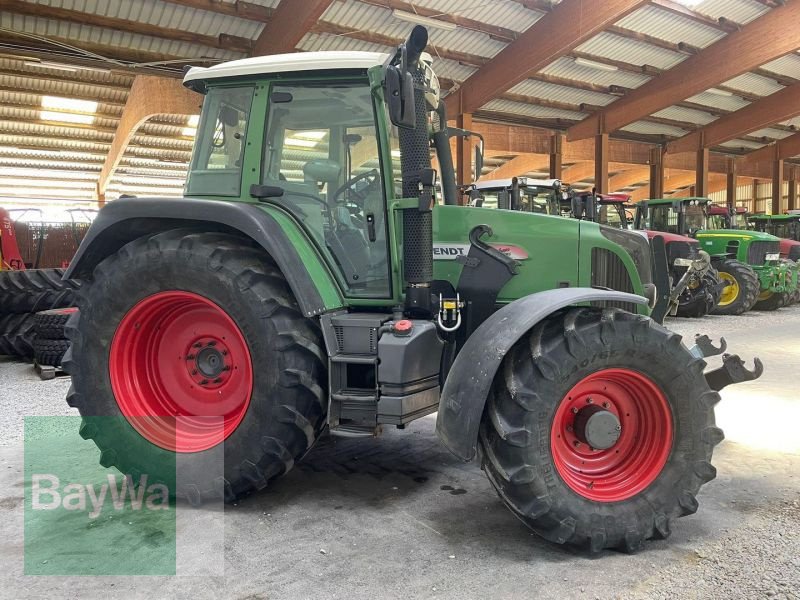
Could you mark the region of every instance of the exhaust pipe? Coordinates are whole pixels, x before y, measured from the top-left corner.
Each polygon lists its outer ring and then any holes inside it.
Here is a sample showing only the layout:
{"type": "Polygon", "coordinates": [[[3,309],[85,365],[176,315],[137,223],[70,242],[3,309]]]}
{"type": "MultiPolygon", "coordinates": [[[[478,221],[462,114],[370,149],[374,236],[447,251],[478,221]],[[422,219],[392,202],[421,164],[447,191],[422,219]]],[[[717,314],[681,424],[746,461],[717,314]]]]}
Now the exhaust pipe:
{"type": "MultiPolygon", "coordinates": [[[[420,187],[424,170],[431,168],[430,147],[427,120],[428,113],[424,93],[424,72],[419,66],[419,58],[427,44],[428,34],[424,27],[416,26],[406,42],[406,67],[412,75],[415,84],[414,97],[416,120],[414,129],[399,128],[399,140],[401,152],[402,190],[404,198],[420,197],[420,187]]],[[[423,209],[421,201],[420,207],[403,210],[403,266],[406,285],[406,313],[428,319],[432,315],[430,287],[433,276],[433,250],[432,211],[423,209]]]]}

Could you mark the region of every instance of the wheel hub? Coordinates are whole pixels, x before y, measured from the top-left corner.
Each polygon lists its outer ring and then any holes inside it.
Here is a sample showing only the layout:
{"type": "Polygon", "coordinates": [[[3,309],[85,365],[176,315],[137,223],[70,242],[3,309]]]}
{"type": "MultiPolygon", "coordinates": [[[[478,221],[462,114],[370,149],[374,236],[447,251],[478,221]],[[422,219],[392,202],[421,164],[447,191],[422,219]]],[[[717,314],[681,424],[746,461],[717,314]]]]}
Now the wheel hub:
{"type": "Polygon", "coordinates": [[[580,409],[576,415],[573,425],[573,429],[576,437],[591,448],[599,450],[605,450],[612,447],[618,440],[621,434],[621,426],[618,417],[610,411],[593,404],[580,409]]]}
{"type": "Polygon", "coordinates": [[[192,344],[185,357],[187,369],[192,379],[198,384],[209,389],[223,385],[230,376],[231,369],[228,348],[222,341],[209,338],[201,338],[192,344]]]}

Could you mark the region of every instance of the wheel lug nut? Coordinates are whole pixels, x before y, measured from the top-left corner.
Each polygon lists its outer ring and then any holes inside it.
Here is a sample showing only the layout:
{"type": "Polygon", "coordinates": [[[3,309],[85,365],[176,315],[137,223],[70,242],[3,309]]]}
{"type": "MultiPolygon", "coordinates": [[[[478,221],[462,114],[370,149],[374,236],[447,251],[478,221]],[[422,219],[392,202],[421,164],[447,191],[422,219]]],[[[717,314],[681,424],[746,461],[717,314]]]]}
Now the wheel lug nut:
{"type": "Polygon", "coordinates": [[[216,346],[217,343],[215,341],[211,341],[206,344],[210,347],[212,347],[216,346]]]}
{"type": "Polygon", "coordinates": [[[222,378],[217,378],[212,382],[216,383],[220,383],[222,382],[222,378]]]}
{"type": "Polygon", "coordinates": [[[621,429],[621,426],[619,425],[618,425],[614,428],[618,431],[622,430],[621,429]]]}
{"type": "Polygon", "coordinates": [[[202,346],[203,345],[199,342],[193,345],[194,348],[201,348],[202,346]]]}
{"type": "Polygon", "coordinates": [[[221,352],[223,356],[227,356],[228,355],[228,351],[226,350],[224,350],[221,352]]]}
{"type": "Polygon", "coordinates": [[[230,366],[226,366],[228,365],[224,366],[222,370],[225,371],[230,371],[230,366]]]}
{"type": "Polygon", "coordinates": [[[602,407],[608,409],[610,406],[611,405],[607,402],[603,402],[602,407]]]}
{"type": "Polygon", "coordinates": [[[192,375],[196,375],[198,374],[198,370],[197,369],[193,369],[195,370],[192,370],[192,375]]]}
{"type": "Polygon", "coordinates": [[[578,413],[578,409],[577,407],[573,407],[572,409],[572,413],[576,414],[578,413]]]}
{"type": "Polygon", "coordinates": [[[206,385],[210,382],[206,379],[204,379],[200,381],[200,385],[206,385]]]}
{"type": "Polygon", "coordinates": [[[592,404],[593,403],[593,399],[591,398],[587,398],[586,402],[589,404],[592,404]]]}
{"type": "Polygon", "coordinates": [[[573,427],[571,426],[567,426],[566,430],[569,432],[572,432],[573,431],[573,427]]]}
{"type": "Polygon", "coordinates": [[[580,446],[581,444],[581,442],[577,440],[575,440],[574,443],[574,445],[576,448],[580,446]]]}
{"type": "Polygon", "coordinates": [[[186,360],[192,360],[196,357],[195,356],[194,354],[190,354],[186,356],[186,360]]]}

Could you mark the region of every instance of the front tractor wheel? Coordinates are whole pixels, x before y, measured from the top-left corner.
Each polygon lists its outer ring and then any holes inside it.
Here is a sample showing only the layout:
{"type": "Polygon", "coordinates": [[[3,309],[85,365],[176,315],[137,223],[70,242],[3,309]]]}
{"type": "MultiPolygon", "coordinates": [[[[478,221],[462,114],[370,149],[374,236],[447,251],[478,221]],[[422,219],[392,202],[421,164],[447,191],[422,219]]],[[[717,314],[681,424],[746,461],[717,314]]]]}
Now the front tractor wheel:
{"type": "Polygon", "coordinates": [[[507,506],[532,529],[550,541],[585,547],[596,553],[608,547],[636,551],[646,539],[668,537],[673,519],[696,512],[698,489],[717,475],[711,462],[713,448],[724,436],[715,426],[713,408],[720,396],[709,388],[703,375],[704,361],[691,356],[679,337],[645,317],[613,309],[572,308],[559,312],[537,325],[510,350],[493,384],[480,430],[479,448],[483,469],[507,506]]]}
{"type": "Polygon", "coordinates": [[[728,284],[723,289],[718,304],[711,313],[719,315],[739,315],[752,309],[758,300],[760,289],[760,281],[754,270],[749,266],[736,260],[726,259],[715,265],[718,269],[720,280],[728,284]]]}
{"type": "Polygon", "coordinates": [[[196,503],[210,497],[230,501],[250,491],[263,488],[269,480],[286,472],[311,447],[325,422],[326,371],[321,335],[315,323],[303,317],[282,274],[262,251],[245,240],[226,234],[173,230],[131,242],[98,265],[91,280],[81,288],[78,312],[68,322],[67,332],[72,344],[63,363],[74,381],[67,401],[82,414],[81,436],[94,441],[101,451],[100,464],[113,466],[136,481],[142,476],[167,484],[175,494],[196,503]]]}
{"type": "Polygon", "coordinates": [[[765,311],[773,311],[788,305],[792,298],[792,293],[780,292],[772,292],[768,290],[764,290],[759,295],[756,303],[753,308],[754,310],[765,311]]]}

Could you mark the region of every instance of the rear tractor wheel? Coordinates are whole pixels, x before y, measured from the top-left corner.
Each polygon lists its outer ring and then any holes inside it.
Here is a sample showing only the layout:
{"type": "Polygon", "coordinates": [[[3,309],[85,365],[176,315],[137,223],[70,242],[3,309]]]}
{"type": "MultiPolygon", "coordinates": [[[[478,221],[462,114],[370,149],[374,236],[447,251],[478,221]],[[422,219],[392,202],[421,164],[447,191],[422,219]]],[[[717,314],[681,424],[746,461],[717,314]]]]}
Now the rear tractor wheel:
{"type": "Polygon", "coordinates": [[[613,309],[570,308],[539,323],[511,349],[493,383],[480,431],[479,448],[483,469],[505,503],[529,527],[548,540],[587,548],[596,553],[608,547],[637,551],[647,539],[668,537],[674,519],[696,512],[699,487],[717,475],[711,461],[713,447],[723,439],[722,431],[715,427],[713,408],[720,396],[709,388],[703,375],[704,361],[691,355],[678,337],[648,318],[613,309]]]}
{"type": "Polygon", "coordinates": [[[131,242],[99,264],[79,295],[79,308],[66,327],[72,346],[62,364],[74,381],[67,401],[84,416],[80,434],[101,448],[100,464],[115,467],[135,480],[147,473],[149,481],[166,483],[180,482],[175,494],[198,504],[205,498],[222,498],[227,501],[265,486],[269,480],[288,471],[313,445],[325,422],[326,367],[320,331],[315,323],[302,315],[282,274],[263,252],[242,239],[226,234],[173,230],[131,242]]]}
{"type": "Polygon", "coordinates": [[[757,275],[751,267],[735,260],[727,259],[715,265],[719,273],[720,280],[728,284],[723,290],[717,306],[712,310],[712,314],[725,315],[739,315],[752,309],[757,301],[760,290],[760,283],[757,275]]]}
{"type": "Polygon", "coordinates": [[[754,310],[765,311],[773,311],[788,305],[792,299],[793,293],[779,292],[772,292],[767,290],[760,293],[756,303],[753,308],[754,310]]]}

